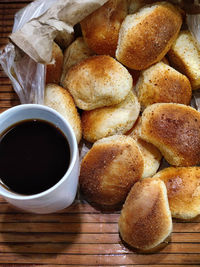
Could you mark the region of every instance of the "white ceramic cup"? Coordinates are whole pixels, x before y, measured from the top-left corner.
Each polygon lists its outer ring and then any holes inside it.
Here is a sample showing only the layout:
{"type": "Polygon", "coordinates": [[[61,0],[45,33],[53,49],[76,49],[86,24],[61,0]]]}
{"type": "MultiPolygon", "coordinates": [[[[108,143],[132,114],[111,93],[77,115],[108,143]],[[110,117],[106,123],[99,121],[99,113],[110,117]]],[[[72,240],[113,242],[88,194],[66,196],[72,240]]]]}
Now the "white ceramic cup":
{"type": "Polygon", "coordinates": [[[15,193],[8,190],[0,184],[0,194],[10,203],[17,207],[29,212],[45,214],[46,213],[51,213],[65,208],[71,205],[75,198],[77,190],[79,171],[79,158],[78,147],[75,135],[71,127],[67,121],[56,111],[48,107],[42,105],[34,104],[24,104],[9,109],[4,112],[0,114],[0,135],[7,129],[14,124],[21,121],[31,119],[38,119],[46,121],[51,123],[56,126],[60,129],[67,139],[69,144],[71,156],[69,167],[67,171],[63,177],[59,182],[49,189],[41,193],[26,196],[15,193]]]}

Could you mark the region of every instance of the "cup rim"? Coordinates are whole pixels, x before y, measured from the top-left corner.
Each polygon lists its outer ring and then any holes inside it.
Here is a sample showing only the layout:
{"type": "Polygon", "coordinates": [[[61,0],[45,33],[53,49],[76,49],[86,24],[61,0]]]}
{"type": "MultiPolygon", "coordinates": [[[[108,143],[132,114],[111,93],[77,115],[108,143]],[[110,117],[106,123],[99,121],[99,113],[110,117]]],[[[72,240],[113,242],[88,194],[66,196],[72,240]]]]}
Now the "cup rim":
{"type": "Polygon", "coordinates": [[[78,146],[76,138],[74,131],[68,121],[59,113],[55,110],[47,106],[39,104],[21,104],[16,106],[12,107],[5,111],[0,114],[0,119],[2,117],[1,116],[5,116],[11,112],[18,111],[28,108],[44,110],[48,112],[52,113],[62,121],[69,130],[72,140],[73,143],[70,146],[70,151],[72,146],[73,147],[73,151],[71,155],[71,161],[69,167],[64,175],[55,185],[44,191],[43,192],[31,195],[21,195],[14,192],[11,195],[10,193],[6,191],[0,192],[1,196],[16,200],[32,200],[40,198],[45,196],[53,191],[63,183],[69,176],[72,171],[72,170],[75,165],[76,159],[78,152],[78,146]]]}

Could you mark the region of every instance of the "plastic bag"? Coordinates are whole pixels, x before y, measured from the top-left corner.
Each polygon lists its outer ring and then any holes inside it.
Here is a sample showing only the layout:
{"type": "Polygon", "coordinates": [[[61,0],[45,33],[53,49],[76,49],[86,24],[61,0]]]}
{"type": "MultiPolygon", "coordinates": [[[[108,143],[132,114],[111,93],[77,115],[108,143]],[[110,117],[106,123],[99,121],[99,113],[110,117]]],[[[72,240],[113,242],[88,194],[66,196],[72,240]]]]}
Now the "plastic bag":
{"type": "MultiPolygon", "coordinates": [[[[32,27],[34,36],[30,35],[30,32],[26,32],[29,37],[31,36],[36,45],[40,43],[40,51],[42,47],[49,59],[49,62],[51,58],[52,44],[55,37],[57,41],[63,42],[62,37],[65,37],[65,45],[68,45],[73,39],[73,25],[78,22],[103,4],[108,0],[36,0],[23,9],[18,12],[15,16],[13,32],[19,31],[28,23],[34,23],[38,25],[44,25],[44,29],[42,28],[40,33],[43,34],[43,43],[37,39],[38,31],[36,26],[32,27]],[[49,49],[45,44],[45,40],[50,42],[49,49]],[[73,23],[70,25],[65,22],[68,20],[73,23]],[[39,22],[40,18],[42,21],[39,22]]],[[[0,63],[3,69],[10,79],[14,89],[18,95],[21,103],[23,104],[28,103],[32,103],[43,104],[44,98],[44,94],[46,65],[44,64],[37,63],[16,46],[10,43],[0,53],[0,63]]],[[[33,44],[33,50],[36,48],[33,44]]]]}
{"type": "MultiPolygon", "coordinates": [[[[19,98],[22,104],[28,103],[32,103],[43,104],[44,95],[44,91],[45,79],[44,81],[45,73],[45,65],[37,63],[16,47],[13,44],[9,43],[2,52],[0,50],[0,63],[3,69],[8,76],[12,83],[13,87],[19,98]]],[[[41,15],[46,12],[51,5],[57,1],[55,0],[50,0],[46,1],[42,0],[37,0],[32,3],[26,7],[17,12],[14,19],[14,24],[12,32],[16,32],[18,30],[28,21],[41,15]]]]}

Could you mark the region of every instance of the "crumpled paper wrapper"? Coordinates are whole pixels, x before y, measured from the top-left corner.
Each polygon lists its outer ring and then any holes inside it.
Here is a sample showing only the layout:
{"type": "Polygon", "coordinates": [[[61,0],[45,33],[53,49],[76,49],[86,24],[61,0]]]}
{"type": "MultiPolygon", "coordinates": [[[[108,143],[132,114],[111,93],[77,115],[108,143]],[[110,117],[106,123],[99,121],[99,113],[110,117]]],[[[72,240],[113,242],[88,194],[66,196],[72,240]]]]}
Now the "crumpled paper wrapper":
{"type": "Polygon", "coordinates": [[[53,41],[60,32],[65,32],[66,40],[66,46],[71,42],[74,31],[73,27],[91,13],[104,4],[108,0],[58,0],[42,15],[40,17],[33,19],[25,24],[21,29],[11,35],[10,39],[20,48],[34,60],[39,63],[50,63],[51,60],[52,44],[53,41]]]}
{"type": "Polygon", "coordinates": [[[91,13],[108,1],[106,0],[36,0],[23,9],[18,12],[15,16],[13,31],[10,39],[14,42],[8,44],[3,51],[0,51],[0,63],[3,69],[10,79],[14,89],[18,95],[21,103],[32,103],[43,104],[46,70],[45,63],[51,62],[52,50],[52,46],[54,38],[62,48],[66,48],[73,40],[74,31],[73,26],[79,22],[91,13]]]}

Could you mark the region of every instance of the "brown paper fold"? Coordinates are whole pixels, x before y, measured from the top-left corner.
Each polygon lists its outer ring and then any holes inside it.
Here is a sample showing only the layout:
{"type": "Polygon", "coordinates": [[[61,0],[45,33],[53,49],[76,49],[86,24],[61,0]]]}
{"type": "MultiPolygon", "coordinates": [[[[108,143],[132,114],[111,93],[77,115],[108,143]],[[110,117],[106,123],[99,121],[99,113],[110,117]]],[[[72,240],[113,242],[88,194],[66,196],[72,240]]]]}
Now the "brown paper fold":
{"type": "Polygon", "coordinates": [[[74,29],[73,30],[74,25],[78,23],[91,13],[108,1],[109,0],[58,0],[48,11],[38,18],[33,19],[27,23],[18,31],[12,34],[11,34],[10,38],[12,41],[35,61],[39,63],[49,63],[51,60],[52,48],[52,44],[57,35],[61,32],[65,32],[65,41],[66,45],[71,42],[74,29]]]}

